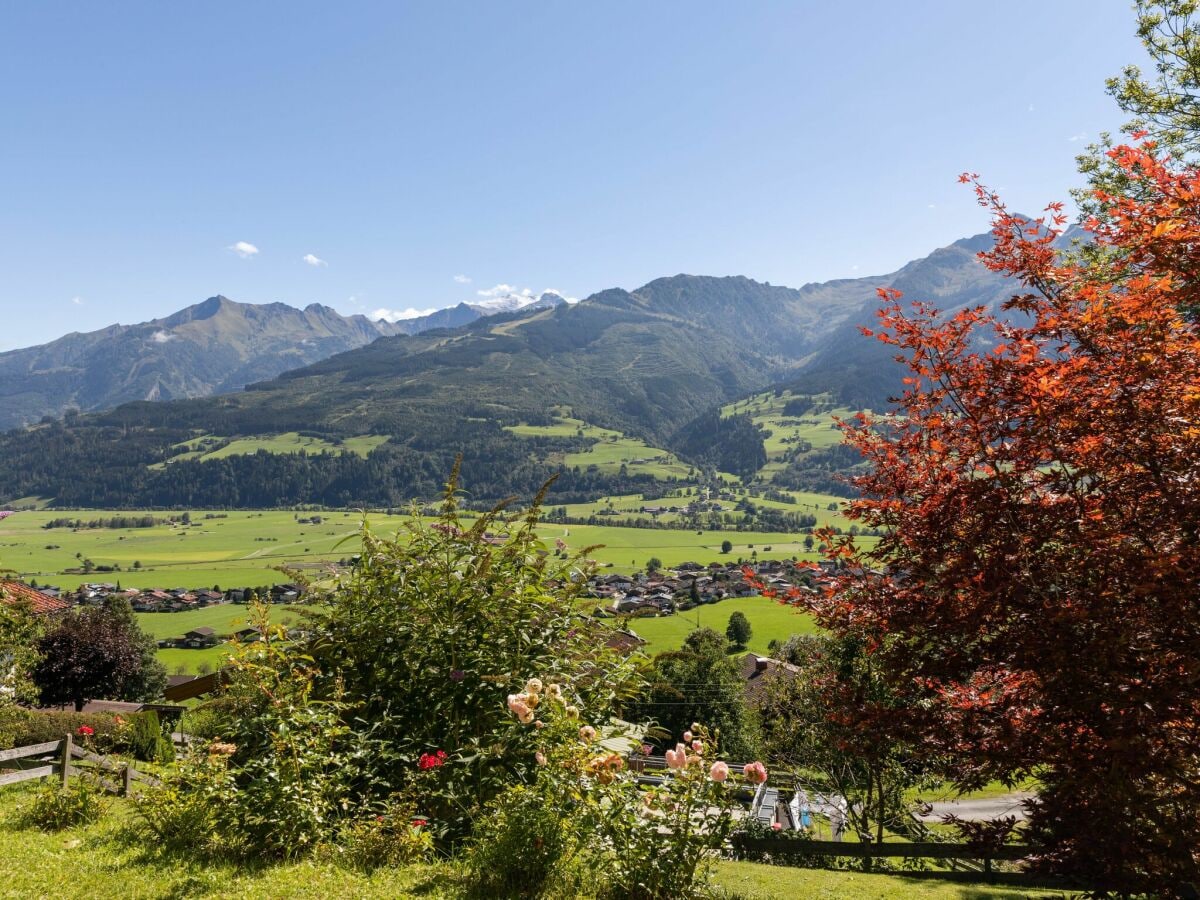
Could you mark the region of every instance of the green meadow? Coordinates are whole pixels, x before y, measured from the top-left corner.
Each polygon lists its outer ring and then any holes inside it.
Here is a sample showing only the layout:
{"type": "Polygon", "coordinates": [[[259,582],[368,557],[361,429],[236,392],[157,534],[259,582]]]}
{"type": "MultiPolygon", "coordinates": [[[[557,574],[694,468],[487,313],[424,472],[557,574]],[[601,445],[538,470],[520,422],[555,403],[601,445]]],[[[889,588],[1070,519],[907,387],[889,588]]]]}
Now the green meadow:
{"type": "MultiPolygon", "coordinates": [[[[298,567],[316,575],[331,563],[357,553],[361,513],[351,511],[324,512],[318,525],[298,521],[315,514],[277,511],[190,512],[191,524],[162,524],[149,528],[113,529],[42,528],[51,519],[63,517],[90,520],[137,513],[108,511],[28,510],[0,521],[0,565],[27,579],[70,589],[84,582],[120,582],[123,587],[201,588],[218,586],[222,589],[272,584],[288,580],[282,568],[298,567]],[[83,572],[83,561],[120,570],[83,572]]],[[[804,547],[804,535],[766,532],[703,531],[544,524],[539,530],[548,543],[560,538],[574,548],[603,545],[589,555],[602,566],[629,573],[644,567],[652,557],[669,567],[688,560],[702,563],[743,559],[817,558],[804,547]],[[733,543],[732,553],[722,554],[720,544],[727,539],[733,543]]],[[[390,536],[401,525],[404,517],[370,513],[371,528],[390,536]]],[[[838,498],[810,495],[813,507],[826,507],[838,498]]],[[[639,502],[617,497],[623,503],[639,502]]]]}
{"type": "Polygon", "coordinates": [[[810,616],[798,612],[771,599],[760,597],[731,598],[712,604],[702,604],[690,610],[659,618],[631,618],[625,626],[647,642],[646,651],[651,654],[678,649],[688,634],[697,629],[707,627],[724,634],[730,616],[737,611],[744,613],[753,628],[746,650],[761,655],[769,654],[768,644],[773,640],[785,640],[792,635],[812,633],[817,629],[810,616]]]}
{"type": "MultiPolygon", "coordinates": [[[[285,511],[190,511],[191,525],[162,523],[149,528],[113,529],[43,528],[54,518],[90,520],[136,513],[111,511],[27,510],[0,521],[0,568],[12,570],[24,579],[71,589],[85,582],[110,582],[138,588],[238,588],[263,586],[290,580],[289,568],[317,577],[338,561],[358,553],[362,514],[353,510],[316,513],[285,511]],[[83,572],[83,560],[120,570],[83,572]],[[320,515],[319,525],[298,520],[320,515]]],[[[630,573],[643,569],[653,557],[668,567],[687,561],[701,562],[796,558],[815,560],[818,554],[805,550],[803,534],[637,528],[545,524],[538,528],[548,546],[558,538],[574,549],[600,545],[587,554],[605,570],[630,573]],[[730,554],[720,552],[725,539],[734,544],[730,554]]],[[[703,623],[723,632],[729,613],[743,604],[755,630],[750,649],[764,653],[769,639],[808,629],[802,617],[760,598],[745,598],[699,608],[703,623]]],[[[141,625],[157,638],[173,637],[205,624],[224,634],[245,626],[245,606],[229,605],[182,613],[140,613],[141,625]]],[[[695,624],[695,610],[686,617],[635,620],[635,629],[650,641],[653,650],[677,647],[695,624]]],[[[161,650],[160,657],[169,670],[195,672],[218,665],[228,652],[225,646],[200,650],[161,650]]],[[[367,518],[374,531],[393,536],[405,518],[372,512],[367,518]]],[[[286,623],[299,615],[285,607],[272,607],[273,620],[286,623]]],[[[800,499],[824,510],[838,498],[812,495],[800,499]]],[[[615,505],[640,504],[640,498],[610,498],[615,505]]],[[[161,518],[182,513],[155,512],[161,518]]]]}
{"type": "Polygon", "coordinates": [[[761,480],[768,481],[785,466],[785,455],[806,443],[813,450],[825,449],[841,442],[842,436],[834,418],[848,419],[858,411],[844,407],[836,407],[827,398],[818,397],[812,410],[800,416],[784,415],[784,408],[789,401],[797,398],[789,390],[777,396],[771,391],[737,401],[722,408],[721,415],[749,414],[753,422],[763,429],[768,462],[757,474],[761,480]]]}
{"type": "MultiPolygon", "coordinates": [[[[172,457],[167,463],[188,460],[213,460],[238,455],[247,455],[262,451],[281,454],[304,452],[312,454],[326,452],[338,454],[353,453],[364,457],[390,439],[385,435],[364,435],[347,438],[336,444],[318,437],[291,432],[278,434],[254,436],[229,440],[213,435],[202,435],[172,446],[182,452],[172,457]]],[[[158,468],[165,464],[160,463],[153,467],[158,468]]]]}
{"type": "Polygon", "coordinates": [[[595,426],[575,418],[560,415],[554,425],[542,426],[525,425],[509,426],[505,429],[521,437],[584,437],[592,442],[584,451],[562,454],[559,460],[566,467],[587,469],[594,465],[600,473],[610,474],[618,473],[623,465],[629,475],[649,475],[660,480],[688,477],[693,468],[670,452],[649,446],[643,440],[626,437],[623,433],[595,426]]]}

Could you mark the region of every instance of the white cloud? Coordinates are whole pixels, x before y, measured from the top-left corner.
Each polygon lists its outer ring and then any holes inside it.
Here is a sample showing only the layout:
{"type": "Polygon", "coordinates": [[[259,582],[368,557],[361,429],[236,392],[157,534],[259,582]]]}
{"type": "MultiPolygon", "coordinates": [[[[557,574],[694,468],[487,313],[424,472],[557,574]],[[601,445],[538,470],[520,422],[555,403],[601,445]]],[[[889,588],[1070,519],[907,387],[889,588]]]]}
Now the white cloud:
{"type": "Polygon", "coordinates": [[[251,243],[244,241],[238,241],[227,248],[243,259],[248,259],[253,257],[259,253],[259,248],[251,243]]]}
{"type": "Polygon", "coordinates": [[[175,339],[177,336],[168,332],[161,330],[154,332],[151,336],[151,340],[156,343],[163,344],[175,339]]]}
{"type": "Polygon", "coordinates": [[[482,297],[489,298],[514,296],[529,297],[534,297],[533,291],[528,288],[518,289],[508,284],[498,284],[489,289],[477,290],[477,294],[482,297]]]}
{"type": "Polygon", "coordinates": [[[1034,112],[1035,108],[1034,104],[1029,104],[1028,107],[1028,111],[1030,112],[1034,112]]]}
{"type": "Polygon", "coordinates": [[[78,306],[84,304],[84,299],[80,296],[73,296],[71,299],[71,303],[78,306]]]}
{"type": "Polygon", "coordinates": [[[929,209],[937,209],[936,204],[931,203],[927,205],[929,209]]]}
{"type": "Polygon", "coordinates": [[[310,266],[317,267],[327,267],[328,263],[324,260],[311,253],[306,253],[301,260],[310,266]]]}
{"type": "Polygon", "coordinates": [[[469,284],[473,281],[469,276],[462,274],[457,274],[453,276],[453,280],[457,283],[462,284],[469,284]]]}
{"type": "Polygon", "coordinates": [[[555,288],[547,288],[541,293],[553,293],[563,298],[567,303],[571,304],[579,302],[579,298],[570,296],[566,293],[555,288]]]}
{"type": "Polygon", "coordinates": [[[1081,132],[1071,136],[1067,140],[1070,142],[1077,142],[1085,140],[1089,137],[1087,132],[1081,132]]]}
{"type": "Polygon", "coordinates": [[[392,310],[384,308],[377,309],[370,314],[369,318],[373,320],[382,320],[393,323],[398,321],[416,318],[428,315],[438,310],[436,308],[424,309],[416,309],[411,307],[403,310],[392,310]]]}

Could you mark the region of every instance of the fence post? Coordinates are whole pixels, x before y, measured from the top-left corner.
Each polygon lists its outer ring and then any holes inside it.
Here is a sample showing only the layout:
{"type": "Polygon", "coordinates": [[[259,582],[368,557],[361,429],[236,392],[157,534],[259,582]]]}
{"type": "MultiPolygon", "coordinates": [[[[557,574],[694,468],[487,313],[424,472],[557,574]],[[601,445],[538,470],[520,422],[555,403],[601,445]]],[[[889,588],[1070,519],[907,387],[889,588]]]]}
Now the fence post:
{"type": "Polygon", "coordinates": [[[64,791],[68,788],[73,745],[73,736],[68,732],[63,740],[62,749],[61,780],[61,786],[64,791]]]}
{"type": "Polygon", "coordinates": [[[123,777],[122,796],[129,797],[131,792],[132,782],[132,767],[128,764],[126,764],[123,771],[123,777]]]}

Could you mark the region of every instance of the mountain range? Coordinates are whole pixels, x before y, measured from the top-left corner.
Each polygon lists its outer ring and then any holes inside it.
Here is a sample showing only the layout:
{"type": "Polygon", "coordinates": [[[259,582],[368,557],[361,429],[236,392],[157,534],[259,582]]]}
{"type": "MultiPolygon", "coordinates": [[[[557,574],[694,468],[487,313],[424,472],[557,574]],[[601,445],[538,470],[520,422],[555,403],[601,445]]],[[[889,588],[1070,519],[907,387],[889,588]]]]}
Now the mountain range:
{"type": "Polygon", "coordinates": [[[283,303],[255,304],[240,303],[218,295],[163,318],[134,325],[115,324],[93,332],[68,334],[47,344],[0,353],[0,431],[72,411],[102,411],[135,400],[164,401],[228,393],[371,342],[379,337],[461,326],[482,317],[522,309],[543,309],[567,302],[560,295],[549,291],[537,297],[518,295],[497,297],[474,304],[464,303],[423,316],[391,322],[358,315],[346,316],[327,306],[313,304],[301,309],[283,303]]]}
{"type": "MultiPolygon", "coordinates": [[[[552,298],[508,312],[480,315],[455,327],[381,336],[367,344],[372,323],[338,317],[347,331],[354,326],[363,345],[250,384],[243,391],[169,402],[140,402],[10,433],[0,439],[0,500],[37,495],[79,505],[115,506],[188,505],[268,506],[301,502],[390,504],[436,491],[457,453],[463,453],[464,486],[480,499],[530,491],[556,469],[579,440],[568,435],[521,436],[513,426],[549,426],[566,418],[617,431],[687,457],[696,422],[732,400],[777,384],[806,393],[831,392],[847,403],[880,406],[899,381],[890,353],[859,333],[859,325],[872,323],[878,287],[891,286],[950,310],[977,303],[996,308],[1016,286],[985,268],[975,256],[992,240],[985,235],[956,242],[891,274],[785,288],[744,278],[680,275],[658,279],[632,291],[610,288],[571,305],[552,298]],[[201,457],[195,441],[222,442],[281,434],[303,434],[322,441],[327,452],[288,459],[267,452],[201,457]],[[341,451],[342,441],[378,436],[374,451],[365,455],[341,451]]],[[[591,468],[563,471],[555,490],[578,497],[630,488],[591,468]]],[[[156,332],[177,333],[155,322],[141,331],[143,348],[156,332]]]]}

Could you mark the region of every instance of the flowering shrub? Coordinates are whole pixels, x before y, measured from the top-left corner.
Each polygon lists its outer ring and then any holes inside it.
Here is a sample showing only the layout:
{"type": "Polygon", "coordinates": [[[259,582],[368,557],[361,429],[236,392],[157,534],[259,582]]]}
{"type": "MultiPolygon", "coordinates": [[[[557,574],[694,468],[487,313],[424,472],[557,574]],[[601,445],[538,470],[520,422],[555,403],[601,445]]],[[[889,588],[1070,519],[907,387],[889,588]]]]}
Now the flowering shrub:
{"type": "MultiPolygon", "coordinates": [[[[370,817],[397,796],[409,797],[422,834],[445,850],[468,838],[488,803],[513,785],[533,778],[538,731],[514,727],[504,701],[515,672],[542,671],[567,684],[601,716],[632,691],[633,666],[598,641],[594,625],[578,617],[576,601],[587,582],[585,554],[549,556],[536,532],[540,496],[529,513],[509,518],[499,508],[467,522],[457,516],[457,490],[452,476],[440,517],[433,523],[415,513],[395,541],[376,536],[364,523],[362,556],[352,571],[331,584],[312,586],[312,594],[325,602],[308,616],[305,638],[283,642],[260,611],[264,641],[237,648],[226,694],[209,704],[208,734],[229,752],[186,759],[161,796],[145,802],[147,826],[163,842],[188,840],[185,828],[197,827],[228,855],[297,856],[344,838],[371,846],[405,837],[398,825],[377,828],[370,817]],[[491,536],[496,530],[508,533],[503,543],[491,536]],[[178,813],[162,808],[173,797],[178,813]]],[[[532,723],[537,700],[515,707],[512,711],[532,723]]]]}
{"type": "Polygon", "coordinates": [[[531,678],[523,692],[508,696],[508,707],[521,728],[531,727],[536,739],[534,783],[503,794],[475,844],[472,867],[481,886],[503,895],[539,896],[553,888],[559,894],[572,876],[571,861],[584,856],[593,883],[622,898],[675,898],[695,895],[705,880],[705,861],[725,842],[732,826],[738,791],[763,782],[768,775],[761,763],[750,763],[742,779],[734,779],[727,763],[712,756],[717,737],[697,722],[667,754],[669,773],[661,785],[643,790],[622,755],[597,743],[598,731],[591,724],[579,724],[579,707],[566,701],[562,687],[531,678]]]}
{"type": "MultiPolygon", "coordinates": [[[[537,533],[538,505],[519,517],[506,516],[501,508],[465,521],[458,515],[458,496],[453,476],[436,522],[414,514],[393,541],[364,529],[362,556],[353,571],[325,589],[326,611],[313,615],[310,625],[312,637],[293,649],[314,670],[313,699],[335,699],[344,705],[338,719],[371,749],[355,757],[349,805],[366,807],[420,782],[421,809],[439,845],[449,849],[468,836],[486,804],[513,784],[532,778],[534,738],[524,730],[514,729],[504,702],[515,674],[539,670],[550,680],[568,684],[601,716],[628,692],[634,667],[596,638],[597,627],[578,616],[576,603],[590,566],[583,554],[549,555],[537,533]],[[503,543],[490,535],[505,533],[503,543]]],[[[512,714],[532,723],[533,709],[514,709],[512,714]]]]}
{"type": "Polygon", "coordinates": [[[313,698],[313,667],[278,640],[276,633],[267,623],[267,610],[258,606],[253,613],[267,638],[262,642],[240,647],[229,663],[233,673],[228,690],[213,706],[220,711],[223,739],[200,745],[163,779],[163,787],[143,792],[139,800],[145,825],[160,845],[205,852],[218,850],[222,856],[291,857],[303,855],[331,838],[340,819],[356,813],[349,800],[351,782],[357,772],[355,761],[363,757],[362,745],[341,721],[343,706],[336,698],[327,700],[313,698]]]}
{"type": "MultiPolygon", "coordinates": [[[[706,879],[706,867],[714,850],[723,846],[733,826],[733,811],[739,786],[725,761],[710,758],[717,736],[695,722],[673,749],[666,752],[670,775],[662,785],[639,791],[635,779],[625,778],[616,792],[624,802],[611,804],[620,814],[600,818],[600,831],[611,848],[609,876],[621,896],[636,898],[692,897],[706,879]]],[[[755,786],[766,780],[767,773],[761,762],[746,765],[744,781],[755,786]]]]}

